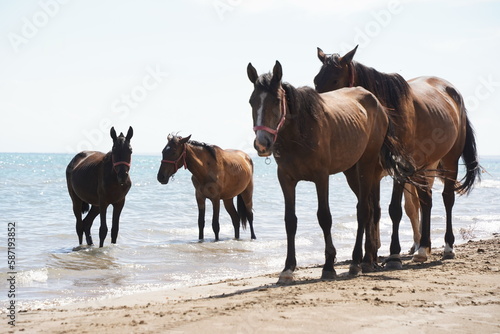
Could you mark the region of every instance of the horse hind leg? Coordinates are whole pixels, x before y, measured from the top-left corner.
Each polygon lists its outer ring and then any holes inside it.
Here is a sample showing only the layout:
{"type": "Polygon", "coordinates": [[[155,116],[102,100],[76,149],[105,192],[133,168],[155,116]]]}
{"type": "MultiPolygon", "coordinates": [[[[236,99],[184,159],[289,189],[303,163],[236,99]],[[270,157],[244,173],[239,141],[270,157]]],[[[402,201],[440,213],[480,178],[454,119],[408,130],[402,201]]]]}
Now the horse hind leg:
{"type": "MultiPolygon", "coordinates": [[[[455,167],[454,169],[448,169],[445,165],[445,167],[444,188],[442,194],[444,204],[446,213],[446,222],[445,243],[445,247],[443,255],[443,259],[453,259],[455,255],[453,248],[454,243],[455,239],[453,232],[452,225],[452,211],[455,201],[455,189],[456,179],[458,174],[455,167]]],[[[458,163],[456,163],[452,166],[457,166],[458,163]]]]}
{"type": "Polygon", "coordinates": [[[93,242],[91,234],[91,229],[94,220],[99,213],[99,207],[94,205],[92,205],[90,210],[87,215],[83,220],[83,225],[85,236],[86,237],[87,245],[93,245],[93,242]]]}
{"type": "Polygon", "coordinates": [[[229,214],[231,218],[234,229],[235,240],[240,238],[240,218],[237,211],[234,206],[233,199],[231,198],[232,199],[227,199],[223,200],[224,205],[226,210],[229,214]]]}
{"type": "Polygon", "coordinates": [[[408,254],[413,255],[416,250],[418,249],[421,235],[420,229],[419,210],[420,209],[418,196],[416,190],[414,186],[407,184],[406,183],[404,195],[405,203],[404,207],[406,214],[410,220],[413,232],[413,237],[414,243],[410,249],[408,254]]]}
{"type": "Polygon", "coordinates": [[[240,194],[241,198],[241,205],[245,207],[244,208],[247,220],[250,227],[251,237],[251,239],[256,239],[256,236],[254,231],[253,222],[253,210],[252,212],[253,204],[252,196],[253,192],[253,183],[251,187],[247,187],[244,192],[240,194]]]}

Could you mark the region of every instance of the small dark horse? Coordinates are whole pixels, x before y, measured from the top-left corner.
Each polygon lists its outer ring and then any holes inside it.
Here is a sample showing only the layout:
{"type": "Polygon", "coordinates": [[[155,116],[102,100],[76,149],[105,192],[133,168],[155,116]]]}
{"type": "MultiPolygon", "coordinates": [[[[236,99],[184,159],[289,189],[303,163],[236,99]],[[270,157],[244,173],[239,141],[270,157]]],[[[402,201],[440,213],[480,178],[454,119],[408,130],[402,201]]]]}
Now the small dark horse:
{"type": "MultiPolygon", "coordinates": [[[[478,162],[474,132],[467,114],[462,96],[455,87],[445,80],[435,77],[420,77],[412,79],[407,82],[399,75],[382,73],[352,60],[356,51],[357,47],[342,57],[337,54],[327,55],[318,47],[318,56],[323,65],[314,80],[315,85],[318,92],[332,91],[344,87],[361,86],[372,92],[384,106],[393,110],[398,116],[396,134],[404,148],[412,157],[418,168],[424,170],[427,177],[423,181],[423,187],[417,189],[418,196],[404,196],[407,202],[406,211],[412,220],[415,236],[420,234],[416,225],[418,221],[418,209],[421,208],[421,235],[418,242],[419,247],[413,259],[419,262],[426,261],[431,249],[430,226],[432,199],[432,185],[436,176],[444,181],[444,189],[442,195],[446,212],[446,225],[444,258],[454,258],[453,248],[454,238],[452,227],[452,210],[455,200],[455,193],[468,194],[472,189],[476,180],[480,180],[480,166],[478,162]],[[460,156],[465,163],[466,173],[461,182],[457,180],[460,156]]],[[[401,201],[404,185],[395,183],[389,210],[390,216],[393,222],[393,231],[390,249],[392,263],[391,267],[400,268],[400,247],[398,231],[402,215],[401,201]]],[[[410,192],[415,193],[415,189],[409,186],[410,192]]]]}
{"type": "Polygon", "coordinates": [[[297,226],[297,218],[295,212],[296,186],[299,181],[303,180],[315,183],[318,201],[317,218],[324,234],[326,260],[323,269],[322,278],[335,278],[334,262],[336,253],[331,234],[332,219],[328,203],[329,191],[329,175],[341,172],[345,174],[350,187],[357,197],[357,216],[358,226],[350,273],[357,274],[361,271],[372,271],[376,263],[376,247],[373,237],[377,232],[377,225],[380,215],[379,199],[380,195],[380,181],[385,169],[397,178],[405,180],[412,171],[413,166],[407,162],[403,153],[397,149],[397,143],[393,141],[389,118],[385,109],[371,93],[362,88],[351,88],[323,94],[318,94],[314,89],[307,87],[296,88],[287,83],[282,83],[282,67],[277,61],[272,72],[260,76],[250,63],[247,68],[247,75],[255,87],[250,99],[256,136],[254,144],[259,156],[269,156],[273,153],[277,164],[278,178],[283,192],[285,203],[285,222],[287,238],[287,255],[284,269],[280,275],[279,283],[287,283],[293,280],[293,272],[296,268],[295,245],[295,237],[297,226]],[[364,233],[366,233],[364,258],[362,246],[364,233]],[[404,173],[405,168],[409,174],[404,173]]]}
{"type": "Polygon", "coordinates": [[[131,186],[131,181],[129,175],[131,160],[132,149],[130,145],[130,140],[133,135],[133,130],[130,126],[126,136],[122,133],[117,137],[114,127],[112,127],[110,133],[113,143],[112,151],[106,154],[94,151],[83,151],[76,155],[67,166],[66,175],[68,190],[73,203],[73,211],[76,218],[76,230],[79,240],[79,244],[82,245],[83,232],[85,233],[87,244],[92,246],[91,228],[95,217],[100,213],[99,246],[103,247],[104,241],[107,235],[108,229],[106,222],[106,213],[109,205],[113,205],[113,211],[111,235],[111,243],[116,244],[119,227],[119,218],[125,202],[125,198],[131,186]],[[86,217],[82,220],[82,214],[89,210],[89,203],[91,207],[86,217]]]}
{"type": "Polygon", "coordinates": [[[205,213],[205,203],[207,198],[211,200],[213,208],[212,228],[215,234],[215,241],[219,240],[219,222],[220,200],[222,200],[227,211],[231,218],[236,239],[239,239],[240,229],[240,221],[245,229],[247,220],[249,221],[252,240],[256,238],[253,227],[252,197],[253,193],[253,164],[251,158],[244,152],[237,150],[224,150],[217,146],[189,140],[191,136],[183,138],[179,136],[169,135],[167,144],[162,152],[163,159],[158,172],[157,179],[162,184],[167,184],[170,177],[174,175],[180,167],[187,168],[192,174],[192,180],[195,190],[195,194],[199,212],[198,221],[200,241],[204,239],[205,213]],[[237,196],[237,211],[232,199],[237,196]]]}

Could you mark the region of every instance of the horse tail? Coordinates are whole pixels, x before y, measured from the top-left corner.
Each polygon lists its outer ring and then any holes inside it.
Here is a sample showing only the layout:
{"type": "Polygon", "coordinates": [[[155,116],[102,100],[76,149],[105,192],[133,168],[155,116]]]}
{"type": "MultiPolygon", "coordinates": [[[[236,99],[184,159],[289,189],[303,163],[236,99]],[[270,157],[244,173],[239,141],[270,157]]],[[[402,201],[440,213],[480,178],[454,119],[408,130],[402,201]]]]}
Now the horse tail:
{"type": "Polygon", "coordinates": [[[82,214],[84,214],[89,211],[90,207],[89,203],[83,202],[82,203],[82,214]]]}
{"type": "Polygon", "coordinates": [[[243,229],[246,229],[246,227],[248,216],[248,212],[241,194],[237,196],[237,211],[241,221],[243,229]]]}
{"type": "Polygon", "coordinates": [[[466,170],[466,174],[462,180],[456,184],[455,191],[461,194],[469,194],[472,190],[476,180],[480,181],[481,177],[481,166],[479,165],[474,130],[467,116],[466,117],[466,134],[465,145],[461,157],[465,164],[466,170]]]}
{"type": "Polygon", "coordinates": [[[401,142],[396,135],[395,128],[395,120],[398,116],[394,114],[394,110],[384,107],[386,114],[388,117],[388,127],[380,154],[380,160],[385,171],[395,179],[398,183],[403,184],[408,183],[420,187],[422,186],[415,180],[419,180],[415,176],[418,170],[413,159],[401,144],[401,142]]]}

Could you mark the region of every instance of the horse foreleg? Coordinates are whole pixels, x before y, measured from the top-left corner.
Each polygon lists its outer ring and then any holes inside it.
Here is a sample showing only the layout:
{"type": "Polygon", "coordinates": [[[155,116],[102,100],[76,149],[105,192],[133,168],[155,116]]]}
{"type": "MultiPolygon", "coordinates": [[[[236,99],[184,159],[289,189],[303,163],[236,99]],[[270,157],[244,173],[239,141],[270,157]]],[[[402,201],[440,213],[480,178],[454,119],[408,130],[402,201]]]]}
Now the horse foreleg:
{"type": "Polygon", "coordinates": [[[325,265],[324,263],[321,279],[333,279],[336,275],[334,268],[334,263],[336,256],[336,250],[333,244],[331,233],[332,219],[331,213],[329,207],[329,186],[328,173],[325,178],[324,176],[320,181],[315,182],[317,192],[318,206],[317,216],[319,224],[323,232],[325,244],[325,265]]]}
{"type": "Polygon", "coordinates": [[[278,284],[288,284],[293,282],[293,272],[296,267],[295,244],[295,238],[297,227],[297,218],[295,212],[295,199],[296,193],[295,189],[297,182],[282,174],[278,171],[278,176],[284,197],[285,207],[285,225],[287,237],[287,255],[284,268],[279,277],[278,284]]]}
{"type": "Polygon", "coordinates": [[[232,198],[230,199],[223,200],[224,205],[226,210],[229,214],[231,218],[234,229],[235,240],[240,238],[240,218],[236,209],[234,206],[233,200],[232,198]]]}
{"type": "Polygon", "coordinates": [[[125,200],[121,200],[123,201],[113,204],[112,229],[111,227],[111,242],[112,244],[116,244],[119,228],[119,218],[125,203],[125,200]]]}
{"type": "Polygon", "coordinates": [[[86,238],[87,244],[89,245],[93,245],[93,242],[91,234],[91,229],[94,220],[99,213],[99,207],[94,205],[92,205],[90,210],[86,217],[84,218],[83,223],[84,227],[84,231],[86,238]]]}
{"type": "Polygon", "coordinates": [[[99,205],[100,213],[100,223],[99,236],[100,240],[99,243],[99,247],[103,247],[105,238],[106,238],[108,231],[108,229],[106,221],[106,217],[107,205],[101,204],[99,205]]]}
{"type": "Polygon", "coordinates": [[[211,199],[213,208],[212,224],[212,228],[214,232],[215,236],[215,241],[219,241],[219,235],[220,227],[219,223],[220,205],[220,200],[217,196],[217,198],[211,199]]]}
{"type": "Polygon", "coordinates": [[[419,248],[419,244],[421,235],[420,227],[419,212],[420,208],[418,195],[414,186],[406,183],[404,194],[405,203],[404,207],[406,214],[410,220],[412,228],[413,234],[413,239],[414,243],[408,253],[411,255],[419,248]]]}
{"type": "Polygon", "coordinates": [[[395,181],[393,183],[393,188],[390,205],[389,206],[389,213],[392,223],[392,231],[390,249],[390,257],[386,260],[386,264],[388,269],[402,269],[402,264],[400,256],[401,249],[399,237],[399,230],[400,222],[402,218],[402,207],[401,203],[404,189],[404,186],[395,181]]]}

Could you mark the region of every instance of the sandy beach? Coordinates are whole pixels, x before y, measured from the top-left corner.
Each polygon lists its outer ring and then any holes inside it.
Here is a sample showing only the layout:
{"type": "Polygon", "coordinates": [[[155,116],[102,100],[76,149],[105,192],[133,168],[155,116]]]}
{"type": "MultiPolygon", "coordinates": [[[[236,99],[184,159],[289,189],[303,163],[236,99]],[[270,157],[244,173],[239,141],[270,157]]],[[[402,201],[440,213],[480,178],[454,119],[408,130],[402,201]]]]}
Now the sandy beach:
{"type": "Polygon", "coordinates": [[[18,314],[15,329],[1,326],[10,333],[21,331],[32,333],[276,333],[394,333],[408,332],[429,333],[500,333],[500,236],[496,235],[487,240],[473,241],[456,246],[457,257],[453,260],[441,260],[442,249],[434,249],[430,260],[423,264],[414,263],[409,256],[403,258],[403,271],[383,271],[352,277],[347,274],[348,263],[340,263],[336,265],[338,277],[331,281],[320,281],[321,268],[299,268],[295,274],[296,283],[286,286],[276,285],[278,273],[179,289],[144,293],[110,299],[63,306],[52,309],[24,310],[18,314]]]}

